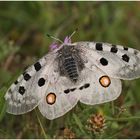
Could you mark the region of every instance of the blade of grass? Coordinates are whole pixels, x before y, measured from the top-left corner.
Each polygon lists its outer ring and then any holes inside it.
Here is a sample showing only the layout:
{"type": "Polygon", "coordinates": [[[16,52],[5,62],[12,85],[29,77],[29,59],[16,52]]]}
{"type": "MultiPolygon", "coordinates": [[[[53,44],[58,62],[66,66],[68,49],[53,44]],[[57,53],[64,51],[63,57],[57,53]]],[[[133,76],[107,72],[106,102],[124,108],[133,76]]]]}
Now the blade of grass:
{"type": "Polygon", "coordinates": [[[133,120],[140,119],[140,116],[135,116],[131,117],[127,117],[117,118],[113,118],[107,117],[107,121],[126,121],[133,120]]]}
{"type": "Polygon", "coordinates": [[[38,121],[43,133],[45,139],[48,139],[49,138],[45,132],[45,131],[42,124],[40,119],[36,110],[35,111],[38,121]]]}
{"type": "Polygon", "coordinates": [[[111,104],[112,114],[115,115],[115,111],[114,102],[112,100],[111,104]]]}
{"type": "Polygon", "coordinates": [[[77,125],[81,131],[82,133],[86,135],[86,134],[83,128],[83,125],[80,120],[75,113],[74,115],[73,113],[73,117],[77,125]]]}
{"type": "Polygon", "coordinates": [[[0,90],[0,122],[1,122],[6,112],[6,106],[4,97],[6,89],[5,87],[1,89],[0,90]]]}

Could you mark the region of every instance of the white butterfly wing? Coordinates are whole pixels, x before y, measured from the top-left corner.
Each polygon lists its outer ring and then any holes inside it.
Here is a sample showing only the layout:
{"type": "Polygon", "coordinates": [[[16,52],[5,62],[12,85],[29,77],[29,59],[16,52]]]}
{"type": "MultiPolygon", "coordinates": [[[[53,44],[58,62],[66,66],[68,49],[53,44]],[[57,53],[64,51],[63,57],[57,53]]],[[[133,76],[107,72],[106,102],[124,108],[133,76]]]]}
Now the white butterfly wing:
{"type": "Polygon", "coordinates": [[[85,58],[102,70],[108,75],[114,78],[124,79],[128,80],[133,79],[140,77],[140,52],[137,50],[131,48],[127,48],[119,45],[113,45],[105,43],[87,42],[76,42],[78,43],[74,43],[82,50],[83,50],[83,54],[85,58]]]}
{"type": "Polygon", "coordinates": [[[52,71],[50,75],[50,80],[48,88],[46,91],[46,95],[40,103],[39,106],[38,105],[40,111],[43,116],[51,120],[59,117],[63,115],[73,108],[77,103],[80,97],[79,94],[80,93],[76,91],[76,85],[72,84],[68,78],[60,76],[58,72],[56,72],[52,71]]]}
{"type": "Polygon", "coordinates": [[[49,54],[40,59],[40,60],[30,67],[21,75],[19,77],[11,86],[7,92],[5,96],[5,98],[7,106],[7,112],[11,113],[12,114],[22,114],[28,112],[32,110],[37,106],[39,102],[45,94],[45,92],[48,86],[48,74],[51,66],[54,60],[55,56],[53,54],[49,54]]]}
{"type": "Polygon", "coordinates": [[[122,87],[121,86],[121,81],[119,79],[115,79],[108,76],[103,71],[96,67],[97,66],[92,65],[92,70],[88,69],[88,68],[90,64],[86,64],[86,68],[82,71],[83,75],[85,75],[85,83],[89,84],[89,86],[85,88],[81,88],[81,90],[79,91],[81,95],[80,101],[85,104],[91,104],[89,105],[99,104],[107,102],[114,100],[120,95],[122,87]]]}
{"type": "Polygon", "coordinates": [[[17,81],[13,84],[7,92],[5,97],[7,104],[7,112],[14,114],[20,114],[28,112],[35,108],[39,104],[39,109],[43,116],[51,120],[63,115],[75,106],[79,99],[82,103],[89,104],[98,104],[114,100],[120,95],[121,91],[121,83],[120,79],[132,79],[140,77],[140,52],[136,50],[129,48],[125,48],[121,46],[116,46],[109,44],[104,43],[84,42],[78,42],[73,44],[81,50],[81,56],[84,60],[85,68],[81,71],[79,81],[75,84],[71,82],[68,78],[60,76],[59,70],[55,60],[57,54],[49,54],[41,59],[36,63],[27,69],[24,74],[19,77],[17,81]],[[116,80],[115,78],[120,78],[116,80]]]}

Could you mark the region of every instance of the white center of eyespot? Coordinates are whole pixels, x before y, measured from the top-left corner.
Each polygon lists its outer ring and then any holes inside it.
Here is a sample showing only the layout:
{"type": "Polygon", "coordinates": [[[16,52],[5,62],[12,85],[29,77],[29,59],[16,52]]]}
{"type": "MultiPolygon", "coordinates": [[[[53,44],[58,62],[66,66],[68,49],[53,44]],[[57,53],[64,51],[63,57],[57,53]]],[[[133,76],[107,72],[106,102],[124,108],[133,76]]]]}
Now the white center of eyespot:
{"type": "Polygon", "coordinates": [[[49,93],[46,97],[46,102],[51,105],[55,103],[56,99],[56,97],[55,93],[51,93],[53,92],[49,93]]]}
{"type": "Polygon", "coordinates": [[[101,85],[101,86],[106,87],[108,87],[111,83],[111,81],[109,77],[107,76],[103,76],[101,77],[100,77],[99,81],[101,85]]]}

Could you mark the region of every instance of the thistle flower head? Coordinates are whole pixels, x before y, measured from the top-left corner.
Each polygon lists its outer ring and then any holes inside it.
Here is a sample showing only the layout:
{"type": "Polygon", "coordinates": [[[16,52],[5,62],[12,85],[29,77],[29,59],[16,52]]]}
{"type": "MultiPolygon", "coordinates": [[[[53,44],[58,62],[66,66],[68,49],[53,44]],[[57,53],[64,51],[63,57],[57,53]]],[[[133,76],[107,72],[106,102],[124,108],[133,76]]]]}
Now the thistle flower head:
{"type": "Polygon", "coordinates": [[[98,114],[92,115],[87,121],[88,125],[87,123],[87,129],[96,133],[98,132],[102,132],[105,128],[105,119],[103,115],[99,113],[98,114]]]}

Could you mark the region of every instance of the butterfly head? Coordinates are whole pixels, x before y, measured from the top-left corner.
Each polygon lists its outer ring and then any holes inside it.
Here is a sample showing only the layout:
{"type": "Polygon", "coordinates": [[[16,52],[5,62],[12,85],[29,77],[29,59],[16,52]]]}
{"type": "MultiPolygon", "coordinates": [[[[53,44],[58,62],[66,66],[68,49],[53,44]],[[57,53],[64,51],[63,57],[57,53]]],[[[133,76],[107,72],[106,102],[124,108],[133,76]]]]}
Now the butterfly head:
{"type": "Polygon", "coordinates": [[[63,47],[65,45],[70,45],[71,44],[71,40],[72,36],[76,33],[77,29],[69,36],[66,36],[64,40],[65,41],[60,40],[60,39],[55,37],[48,34],[46,35],[49,37],[56,40],[57,41],[61,43],[61,45],[60,45],[56,43],[52,43],[49,48],[51,49],[49,50],[54,50],[62,46],[63,47]]]}
{"type": "Polygon", "coordinates": [[[66,45],[71,44],[71,38],[68,36],[66,36],[63,43],[63,41],[61,41],[62,45],[60,45],[57,43],[52,43],[49,48],[51,49],[49,50],[54,50],[60,47],[61,46],[62,46],[66,45]]]}
{"type": "Polygon", "coordinates": [[[77,55],[78,51],[74,45],[69,43],[70,44],[62,44],[62,45],[58,51],[58,53],[61,57],[61,55],[64,57],[68,57],[73,55],[77,55]]]}

